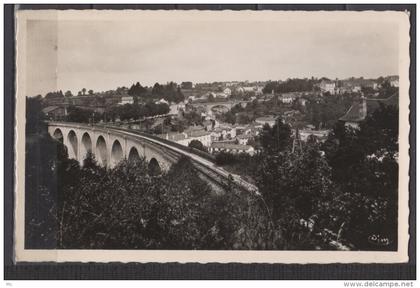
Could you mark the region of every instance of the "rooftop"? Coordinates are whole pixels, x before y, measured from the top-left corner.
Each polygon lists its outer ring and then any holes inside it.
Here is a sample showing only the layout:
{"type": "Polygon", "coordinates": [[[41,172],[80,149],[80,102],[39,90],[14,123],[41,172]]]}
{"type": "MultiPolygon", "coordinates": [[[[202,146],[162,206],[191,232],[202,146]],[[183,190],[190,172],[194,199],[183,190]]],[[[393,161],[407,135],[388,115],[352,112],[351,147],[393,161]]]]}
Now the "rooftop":
{"type": "Polygon", "coordinates": [[[278,118],[274,116],[262,116],[264,117],[259,117],[254,120],[256,121],[274,121],[278,118]]]}
{"type": "MultiPolygon", "coordinates": [[[[340,118],[339,119],[339,120],[347,122],[359,122],[364,120],[366,116],[367,115],[363,115],[363,100],[359,100],[352,105],[345,115],[340,118]]],[[[372,98],[368,99],[365,99],[366,103],[367,114],[368,113],[370,113],[374,111],[379,108],[379,104],[382,103],[386,105],[393,105],[397,106],[398,104],[398,94],[395,94],[385,99],[376,99],[372,98]]]]}
{"type": "Polygon", "coordinates": [[[161,138],[166,139],[173,141],[178,141],[186,139],[186,135],[182,133],[172,132],[170,133],[161,134],[157,135],[157,136],[161,138]]]}
{"type": "Polygon", "coordinates": [[[245,151],[253,148],[251,147],[253,146],[247,145],[235,144],[231,143],[227,143],[223,142],[224,143],[218,142],[214,142],[211,144],[211,148],[228,149],[242,150],[245,151]]]}
{"type": "Polygon", "coordinates": [[[46,107],[43,109],[41,110],[45,113],[48,113],[57,109],[61,107],[55,106],[49,106],[47,107],[46,107]]]}
{"type": "Polygon", "coordinates": [[[194,131],[186,132],[188,136],[189,137],[193,138],[196,137],[200,137],[212,134],[208,132],[203,130],[204,131],[194,131]]]}

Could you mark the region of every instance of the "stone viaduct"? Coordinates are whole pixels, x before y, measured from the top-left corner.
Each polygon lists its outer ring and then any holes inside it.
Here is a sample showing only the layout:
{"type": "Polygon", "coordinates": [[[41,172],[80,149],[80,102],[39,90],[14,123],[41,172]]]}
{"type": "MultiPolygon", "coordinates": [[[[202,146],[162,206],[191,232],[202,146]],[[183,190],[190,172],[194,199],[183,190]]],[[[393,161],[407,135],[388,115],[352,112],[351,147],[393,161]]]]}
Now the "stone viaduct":
{"type": "Polygon", "coordinates": [[[89,124],[58,122],[48,122],[48,131],[51,136],[60,141],[67,147],[69,157],[77,160],[82,164],[88,152],[92,152],[95,156],[99,164],[105,167],[112,168],[124,159],[132,160],[143,157],[148,161],[157,163],[162,170],[166,170],[183,155],[189,157],[199,173],[199,176],[209,182],[217,191],[225,187],[231,181],[242,190],[253,191],[257,192],[256,187],[246,182],[236,175],[232,175],[220,167],[216,166],[212,161],[194,153],[187,147],[147,134],[111,126],[87,125],[89,124]]]}

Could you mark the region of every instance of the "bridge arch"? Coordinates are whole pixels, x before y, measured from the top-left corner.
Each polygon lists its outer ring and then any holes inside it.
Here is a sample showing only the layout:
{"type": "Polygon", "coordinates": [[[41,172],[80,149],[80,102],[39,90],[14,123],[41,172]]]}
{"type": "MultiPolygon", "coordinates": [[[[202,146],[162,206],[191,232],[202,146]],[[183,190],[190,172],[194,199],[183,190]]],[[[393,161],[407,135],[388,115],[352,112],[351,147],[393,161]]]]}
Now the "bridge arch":
{"type": "Polygon", "coordinates": [[[79,159],[78,158],[78,141],[77,136],[74,130],[70,130],[67,137],[68,145],[68,150],[69,158],[79,159]]]}
{"type": "Polygon", "coordinates": [[[83,161],[86,157],[88,153],[88,152],[92,152],[92,140],[89,134],[90,133],[85,132],[82,136],[81,141],[81,147],[80,151],[81,161],[83,161]]]}
{"type": "Polygon", "coordinates": [[[132,146],[130,150],[128,156],[128,161],[131,162],[138,162],[140,159],[140,155],[136,147],[132,146]]]}
{"type": "Polygon", "coordinates": [[[62,132],[60,128],[56,128],[53,133],[53,138],[54,138],[62,143],[64,143],[64,137],[62,132]]]}
{"type": "Polygon", "coordinates": [[[154,158],[155,157],[151,158],[148,164],[148,167],[149,175],[154,176],[160,175],[162,172],[162,170],[158,161],[154,158]]]}
{"type": "Polygon", "coordinates": [[[107,153],[107,144],[104,137],[100,135],[97,139],[96,144],[96,151],[95,155],[98,162],[101,166],[106,167],[107,165],[108,160],[107,153]]]}
{"type": "Polygon", "coordinates": [[[123,154],[124,155],[122,147],[119,141],[120,140],[115,140],[112,146],[111,153],[111,167],[115,167],[123,158],[123,154]]]}

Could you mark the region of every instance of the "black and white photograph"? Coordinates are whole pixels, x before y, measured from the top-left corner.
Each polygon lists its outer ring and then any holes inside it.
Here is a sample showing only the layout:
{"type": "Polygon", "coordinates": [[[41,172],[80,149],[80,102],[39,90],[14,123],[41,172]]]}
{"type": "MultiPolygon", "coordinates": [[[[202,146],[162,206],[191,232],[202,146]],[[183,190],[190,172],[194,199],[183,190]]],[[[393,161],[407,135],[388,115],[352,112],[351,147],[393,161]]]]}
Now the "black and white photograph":
{"type": "Polygon", "coordinates": [[[408,209],[409,57],[409,14],[395,11],[344,12],[248,11],[31,10],[17,12],[16,179],[16,261],[121,261],[250,262],[284,263],[373,262],[403,262],[408,260],[408,209]]]}

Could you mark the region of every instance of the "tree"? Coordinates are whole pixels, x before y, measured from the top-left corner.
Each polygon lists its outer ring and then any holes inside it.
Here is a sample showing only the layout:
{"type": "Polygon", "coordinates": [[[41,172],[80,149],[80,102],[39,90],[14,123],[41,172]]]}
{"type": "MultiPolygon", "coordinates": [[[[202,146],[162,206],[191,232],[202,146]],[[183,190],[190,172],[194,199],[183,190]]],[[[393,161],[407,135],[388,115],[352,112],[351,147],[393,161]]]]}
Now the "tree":
{"type": "Polygon", "coordinates": [[[398,111],[397,107],[380,105],[380,107],[368,116],[360,125],[360,130],[352,129],[340,124],[336,126],[323,146],[327,159],[333,170],[332,177],[341,192],[335,198],[342,203],[342,208],[336,211],[348,211],[337,218],[346,223],[345,234],[361,249],[377,249],[381,247],[371,245],[367,239],[376,233],[390,242],[385,249],[395,249],[397,245],[397,220],[398,184],[398,111]]]}
{"type": "Polygon", "coordinates": [[[64,98],[64,96],[61,90],[59,91],[53,92],[49,92],[45,95],[45,99],[49,100],[50,99],[64,98]]]}
{"type": "Polygon", "coordinates": [[[189,143],[188,147],[196,149],[207,152],[207,148],[203,145],[201,141],[197,140],[193,140],[189,143]]]}
{"type": "MultiPolygon", "coordinates": [[[[68,110],[68,113],[66,117],[66,120],[70,122],[89,123],[90,123],[91,120],[94,113],[94,111],[90,109],[83,109],[73,106],[69,106],[67,110],[68,110]]],[[[98,120],[100,119],[95,119],[98,120]]]]}
{"type": "Polygon", "coordinates": [[[263,197],[270,212],[270,216],[276,229],[280,229],[287,246],[285,249],[313,249],[317,245],[321,245],[322,242],[301,225],[302,220],[308,220],[311,218],[325,218],[325,203],[331,200],[331,194],[333,190],[331,183],[331,170],[328,164],[321,154],[316,144],[308,145],[301,153],[293,153],[288,150],[276,157],[269,154],[263,154],[257,173],[256,180],[259,190],[263,197]]]}
{"type": "Polygon", "coordinates": [[[35,97],[26,97],[26,133],[29,134],[35,134],[40,133],[46,130],[46,126],[44,122],[43,122],[45,118],[45,114],[42,111],[42,97],[43,96],[39,95],[35,97]]]}
{"type": "Polygon", "coordinates": [[[182,82],[181,85],[182,89],[192,89],[193,87],[193,83],[189,81],[185,81],[187,82],[182,82]]]}
{"type": "Polygon", "coordinates": [[[134,96],[140,96],[145,94],[146,92],[147,94],[147,89],[144,87],[138,82],[135,84],[134,84],[129,88],[128,93],[129,95],[134,96]]]}
{"type": "Polygon", "coordinates": [[[69,97],[73,96],[71,91],[69,90],[67,91],[66,91],[64,95],[67,97],[69,97]]]}
{"type": "Polygon", "coordinates": [[[259,138],[264,152],[268,153],[270,155],[276,155],[280,152],[284,151],[291,143],[291,131],[290,126],[282,122],[282,121],[279,117],[272,129],[268,124],[264,125],[263,130],[259,138]]]}
{"type": "Polygon", "coordinates": [[[152,94],[156,95],[160,95],[162,94],[164,89],[163,86],[158,83],[155,83],[152,89],[152,94]]]}
{"type": "Polygon", "coordinates": [[[85,95],[86,93],[86,88],[82,88],[81,93],[82,91],[82,95],[85,95]]]}
{"type": "Polygon", "coordinates": [[[295,78],[293,79],[287,79],[286,81],[282,82],[273,82],[271,81],[267,82],[267,83],[263,89],[263,92],[267,94],[272,92],[273,91],[277,93],[299,92],[300,91],[310,91],[314,90],[315,85],[319,82],[317,79],[306,79],[308,78],[302,79],[295,78]]]}
{"type": "Polygon", "coordinates": [[[94,92],[91,88],[88,92],[89,95],[93,95],[94,92]]]}

